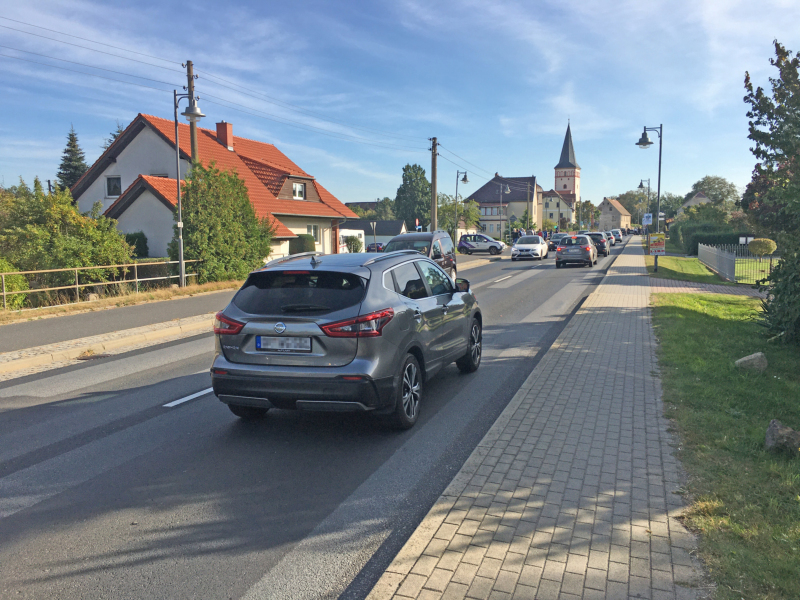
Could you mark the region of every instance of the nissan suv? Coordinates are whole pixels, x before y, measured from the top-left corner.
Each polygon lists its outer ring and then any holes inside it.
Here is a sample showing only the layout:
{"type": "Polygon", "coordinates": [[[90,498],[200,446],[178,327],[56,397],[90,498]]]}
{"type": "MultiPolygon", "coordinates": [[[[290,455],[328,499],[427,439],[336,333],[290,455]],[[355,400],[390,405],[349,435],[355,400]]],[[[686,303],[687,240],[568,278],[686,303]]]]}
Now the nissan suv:
{"type": "Polygon", "coordinates": [[[401,234],[392,238],[384,248],[383,252],[391,252],[401,250],[415,250],[434,261],[455,281],[457,274],[457,269],[455,249],[449,234],[441,229],[433,232],[416,232],[401,234]]]}
{"type": "Polygon", "coordinates": [[[458,247],[459,252],[470,255],[474,252],[487,252],[493,256],[501,253],[506,248],[506,244],[500,240],[496,240],[484,234],[479,233],[477,234],[463,234],[459,240],[458,247]]]}
{"type": "Polygon", "coordinates": [[[214,394],[237,416],[247,420],[263,417],[271,407],[315,411],[367,411],[391,420],[397,427],[406,429],[414,426],[424,402],[423,390],[428,380],[453,361],[463,373],[475,372],[481,363],[483,318],[478,303],[465,278],[454,283],[436,263],[413,250],[371,254],[360,253],[329,255],[306,253],[275,260],[250,275],[225,309],[216,314],[214,328],[216,344],[211,373],[214,394]]]}

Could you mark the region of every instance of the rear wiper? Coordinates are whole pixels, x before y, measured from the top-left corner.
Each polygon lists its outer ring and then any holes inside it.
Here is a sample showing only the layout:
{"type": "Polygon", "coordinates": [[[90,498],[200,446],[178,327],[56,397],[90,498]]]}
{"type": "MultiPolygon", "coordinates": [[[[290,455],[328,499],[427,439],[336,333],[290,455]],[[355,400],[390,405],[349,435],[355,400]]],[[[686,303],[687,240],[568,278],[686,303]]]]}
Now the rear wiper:
{"type": "Polygon", "coordinates": [[[283,305],[280,309],[284,312],[290,312],[313,311],[327,311],[331,309],[327,306],[312,304],[289,304],[287,305],[283,305]]]}

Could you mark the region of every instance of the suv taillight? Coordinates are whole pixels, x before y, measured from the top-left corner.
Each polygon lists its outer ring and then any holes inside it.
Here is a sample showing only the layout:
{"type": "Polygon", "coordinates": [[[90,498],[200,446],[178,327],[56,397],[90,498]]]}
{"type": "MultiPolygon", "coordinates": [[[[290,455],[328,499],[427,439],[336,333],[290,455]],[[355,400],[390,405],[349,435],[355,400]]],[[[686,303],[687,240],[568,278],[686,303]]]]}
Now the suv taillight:
{"type": "Polygon", "coordinates": [[[220,310],[215,316],[213,330],[215,334],[234,335],[239,333],[244,326],[244,324],[226,317],[225,317],[220,310]]]}
{"type": "Polygon", "coordinates": [[[387,308],[369,314],[320,326],[325,335],[332,337],[344,337],[348,338],[359,337],[375,337],[380,336],[384,327],[394,317],[394,312],[392,308],[387,308]]]}

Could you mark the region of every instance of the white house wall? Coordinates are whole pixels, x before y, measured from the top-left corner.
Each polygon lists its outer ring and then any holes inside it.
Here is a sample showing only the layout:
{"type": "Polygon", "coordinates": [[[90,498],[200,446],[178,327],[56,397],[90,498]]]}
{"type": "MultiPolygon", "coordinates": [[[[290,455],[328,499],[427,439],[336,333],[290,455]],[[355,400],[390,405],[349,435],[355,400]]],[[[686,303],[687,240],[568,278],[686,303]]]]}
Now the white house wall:
{"type": "Polygon", "coordinates": [[[320,233],[320,242],[316,244],[316,251],[328,253],[333,253],[331,218],[298,217],[283,215],[277,215],[277,217],[289,230],[298,235],[308,233],[307,228],[308,225],[318,225],[320,233]]]}
{"type": "MultiPolygon", "coordinates": [[[[104,171],[77,200],[80,212],[88,212],[97,201],[102,202],[104,212],[118,197],[106,197],[106,176],[121,176],[121,188],[123,192],[131,185],[140,174],[147,175],[163,175],[176,179],[176,167],[175,150],[150,128],[146,126],[129,144],[118,156],[116,162],[109,165],[104,171]]],[[[188,162],[181,159],[181,173],[184,177],[189,168],[188,162]]]]}
{"type": "Polygon", "coordinates": [[[147,238],[149,257],[167,257],[167,246],[173,237],[173,212],[168,208],[148,190],[145,190],[123,213],[118,220],[118,229],[124,233],[132,233],[138,231],[143,231],[147,238]]]}

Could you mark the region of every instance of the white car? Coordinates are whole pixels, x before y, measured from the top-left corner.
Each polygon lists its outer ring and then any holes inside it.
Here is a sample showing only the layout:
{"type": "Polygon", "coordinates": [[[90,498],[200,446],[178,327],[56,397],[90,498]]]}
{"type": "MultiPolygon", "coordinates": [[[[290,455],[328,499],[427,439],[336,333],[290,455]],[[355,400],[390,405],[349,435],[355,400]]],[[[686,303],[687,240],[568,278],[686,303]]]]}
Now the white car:
{"type": "Polygon", "coordinates": [[[461,236],[458,245],[458,250],[460,253],[471,254],[474,252],[487,252],[492,255],[496,255],[502,252],[506,247],[505,243],[499,240],[494,239],[482,234],[465,234],[461,236]]]}
{"type": "Polygon", "coordinates": [[[529,258],[541,260],[547,256],[548,252],[548,244],[541,236],[535,235],[527,235],[519,237],[512,247],[511,254],[511,260],[515,261],[518,259],[529,258]]]}
{"type": "Polygon", "coordinates": [[[611,245],[614,246],[616,245],[616,241],[615,236],[612,231],[608,231],[604,232],[606,236],[610,241],[611,245]]]}

